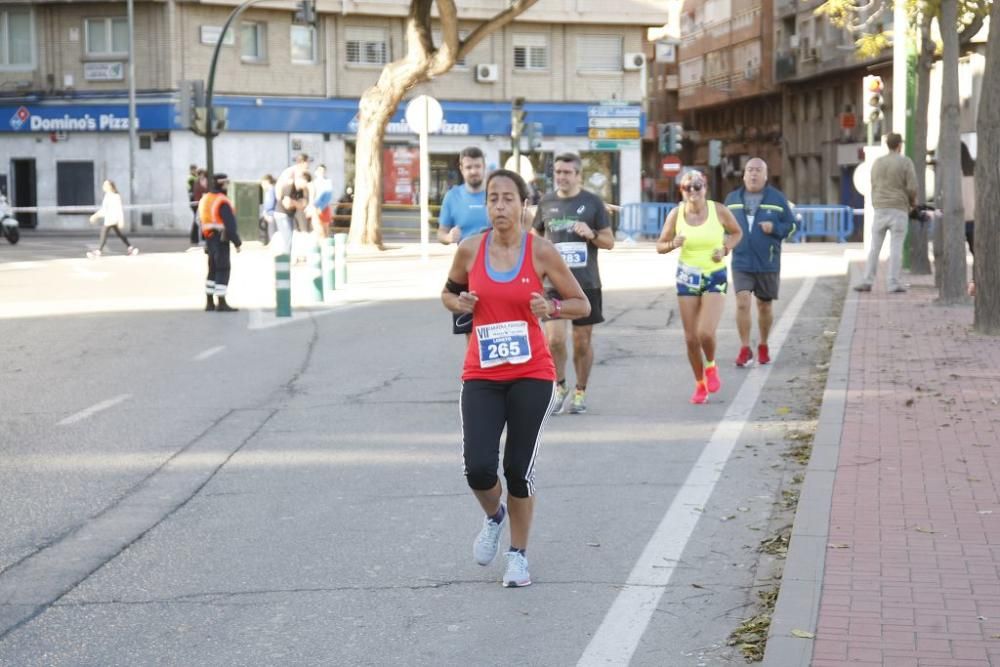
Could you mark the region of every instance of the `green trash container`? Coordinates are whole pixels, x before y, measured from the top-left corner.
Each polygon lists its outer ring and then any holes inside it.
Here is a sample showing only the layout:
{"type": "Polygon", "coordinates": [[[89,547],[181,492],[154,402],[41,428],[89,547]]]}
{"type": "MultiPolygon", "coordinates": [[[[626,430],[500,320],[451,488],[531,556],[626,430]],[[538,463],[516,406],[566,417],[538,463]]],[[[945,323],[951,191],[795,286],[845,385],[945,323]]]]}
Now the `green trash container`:
{"type": "Polygon", "coordinates": [[[238,231],[242,241],[265,240],[259,226],[259,215],[261,200],[261,189],[258,182],[235,181],[229,183],[228,194],[236,209],[238,231]]]}

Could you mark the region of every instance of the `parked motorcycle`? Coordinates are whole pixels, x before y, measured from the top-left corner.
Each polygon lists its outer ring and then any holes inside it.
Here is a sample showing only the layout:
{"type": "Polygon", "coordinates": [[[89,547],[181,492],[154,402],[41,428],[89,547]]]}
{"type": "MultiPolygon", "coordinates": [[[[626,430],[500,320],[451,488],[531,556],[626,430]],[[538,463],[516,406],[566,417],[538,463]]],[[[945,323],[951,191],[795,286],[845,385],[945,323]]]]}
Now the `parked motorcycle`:
{"type": "Polygon", "coordinates": [[[12,214],[7,200],[4,195],[0,195],[0,227],[4,236],[10,244],[16,244],[20,237],[18,220],[12,214]]]}

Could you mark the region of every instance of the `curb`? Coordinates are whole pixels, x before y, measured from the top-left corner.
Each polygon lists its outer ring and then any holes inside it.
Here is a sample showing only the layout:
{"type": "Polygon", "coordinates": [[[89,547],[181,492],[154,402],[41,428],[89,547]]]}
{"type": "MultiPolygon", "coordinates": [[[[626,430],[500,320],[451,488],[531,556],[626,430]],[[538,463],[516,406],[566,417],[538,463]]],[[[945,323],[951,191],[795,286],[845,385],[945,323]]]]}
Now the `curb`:
{"type": "Polygon", "coordinates": [[[848,262],[846,296],[834,346],[811,455],[796,512],[779,594],[772,617],[763,662],[763,667],[810,667],[815,639],[792,636],[793,629],[815,634],[817,628],[828,538],[834,479],[838,464],[848,382],[850,355],[857,319],[858,297],[851,287],[851,266],[848,262]]]}

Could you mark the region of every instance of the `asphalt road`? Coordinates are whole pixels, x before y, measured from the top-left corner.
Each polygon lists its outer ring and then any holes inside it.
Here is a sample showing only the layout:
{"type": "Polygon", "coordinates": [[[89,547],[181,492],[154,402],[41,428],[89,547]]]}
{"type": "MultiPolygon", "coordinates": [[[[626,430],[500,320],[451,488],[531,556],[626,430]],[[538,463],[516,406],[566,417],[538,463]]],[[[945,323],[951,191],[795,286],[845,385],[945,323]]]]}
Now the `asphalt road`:
{"type": "Polygon", "coordinates": [[[482,519],[461,474],[458,390],[463,347],[437,297],[452,250],[435,245],[425,260],[413,244],[352,257],[348,285],[327,305],[297,304],[292,320],[274,319],[270,255],[252,243],[236,259],[230,301],[244,310],[236,314],[202,313],[203,254],[185,251],[185,239],[135,239],[142,255],[82,259],[90,239],[30,235],[0,252],[0,665],[561,665],[620,664],[670,666],[744,664],[739,648],[727,645],[727,636],[752,610],[775,565],[757,544],[791,519],[781,503],[800,466],[782,455],[794,444],[787,434],[810,426],[844,286],[843,245],[788,246],[775,327],[784,341],[772,366],[741,371],[731,365],[738,348],[731,297],[719,333],[723,390],[706,406],[690,406],[691,382],[672,285],[673,263],[644,243],[601,253],[607,322],[595,330],[596,359],[585,416],[557,416],[548,423],[538,464],[536,520],[528,553],[534,586],[503,590],[501,560],[484,569],[472,562],[471,545],[482,519]]]}

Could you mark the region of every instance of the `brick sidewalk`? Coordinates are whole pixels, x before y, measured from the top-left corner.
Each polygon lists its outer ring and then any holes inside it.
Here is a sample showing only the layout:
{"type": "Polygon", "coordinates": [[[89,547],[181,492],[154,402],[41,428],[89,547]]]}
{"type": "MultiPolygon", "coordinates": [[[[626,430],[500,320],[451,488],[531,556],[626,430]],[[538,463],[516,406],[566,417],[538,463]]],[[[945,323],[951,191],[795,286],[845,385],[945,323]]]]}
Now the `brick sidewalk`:
{"type": "Polygon", "coordinates": [[[818,667],[849,665],[915,667],[1000,665],[1000,358],[1000,341],[972,333],[972,307],[942,307],[932,304],[937,295],[932,276],[912,276],[913,286],[907,294],[887,294],[880,282],[870,294],[856,294],[856,325],[850,347],[849,372],[839,455],[834,478],[830,524],[812,665],[818,667]]]}

